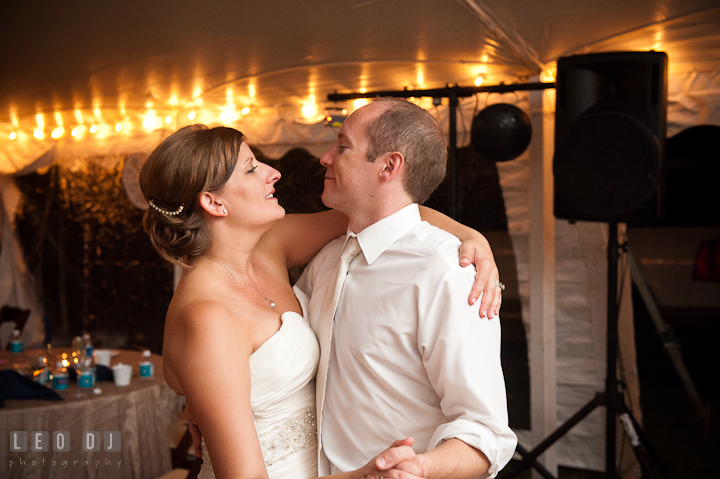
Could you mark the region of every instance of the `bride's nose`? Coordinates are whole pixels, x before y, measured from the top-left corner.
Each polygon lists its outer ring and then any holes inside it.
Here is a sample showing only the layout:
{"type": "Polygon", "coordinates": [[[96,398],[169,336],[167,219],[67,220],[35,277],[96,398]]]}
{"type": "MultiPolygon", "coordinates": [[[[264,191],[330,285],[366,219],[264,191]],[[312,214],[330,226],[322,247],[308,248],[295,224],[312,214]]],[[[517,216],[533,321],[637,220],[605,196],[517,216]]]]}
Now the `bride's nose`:
{"type": "Polygon", "coordinates": [[[281,177],[281,175],[279,171],[269,166],[268,165],[267,181],[269,184],[273,184],[278,181],[281,177]]]}

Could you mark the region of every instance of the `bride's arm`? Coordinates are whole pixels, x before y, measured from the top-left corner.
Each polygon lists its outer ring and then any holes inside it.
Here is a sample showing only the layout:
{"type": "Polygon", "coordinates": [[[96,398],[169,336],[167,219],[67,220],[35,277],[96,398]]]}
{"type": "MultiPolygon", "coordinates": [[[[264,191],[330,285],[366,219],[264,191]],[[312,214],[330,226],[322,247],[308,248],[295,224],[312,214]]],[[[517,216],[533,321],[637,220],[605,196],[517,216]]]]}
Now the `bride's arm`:
{"type": "MultiPolygon", "coordinates": [[[[262,238],[263,245],[271,255],[279,258],[288,267],[306,264],[330,241],[346,232],[348,223],[347,215],[334,210],[310,214],[289,214],[274,224],[262,238]]],[[[482,291],[480,311],[483,316],[492,317],[499,312],[501,301],[500,289],[495,286],[499,280],[498,270],[489,244],[484,236],[475,230],[463,225],[441,213],[420,205],[420,212],[423,220],[456,236],[463,242],[460,252],[461,265],[475,264],[477,270],[476,279],[469,297],[470,304],[474,304],[482,291]]]]}
{"type": "Polygon", "coordinates": [[[267,251],[271,251],[278,255],[287,267],[297,266],[306,264],[331,240],[346,233],[348,224],[347,216],[335,210],[328,210],[322,212],[307,214],[289,214],[274,224],[265,234],[261,240],[267,251]]]}
{"type": "Polygon", "coordinates": [[[227,333],[238,327],[230,324],[236,320],[222,305],[206,304],[189,306],[182,312],[183,318],[175,324],[183,331],[173,337],[177,342],[173,350],[183,352],[182,358],[167,358],[174,362],[173,369],[177,374],[188,403],[192,405],[193,418],[202,432],[212,461],[214,474],[218,479],[231,478],[267,478],[267,472],[255,430],[254,419],[250,404],[250,373],[249,358],[252,351],[252,344],[248,339],[227,333]],[[232,374],[228,374],[227,365],[232,365],[232,374]]]}

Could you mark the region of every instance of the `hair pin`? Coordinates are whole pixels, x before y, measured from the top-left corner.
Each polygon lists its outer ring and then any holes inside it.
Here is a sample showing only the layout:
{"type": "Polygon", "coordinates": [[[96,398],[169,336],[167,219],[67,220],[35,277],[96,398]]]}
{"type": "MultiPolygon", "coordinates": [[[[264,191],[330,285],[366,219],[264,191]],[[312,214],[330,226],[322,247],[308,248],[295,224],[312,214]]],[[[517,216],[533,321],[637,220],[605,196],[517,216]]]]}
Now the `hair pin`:
{"type": "Polygon", "coordinates": [[[162,208],[158,206],[154,203],[152,199],[147,203],[153,208],[157,211],[167,216],[175,216],[181,213],[184,209],[184,205],[180,205],[178,209],[174,211],[169,211],[162,208]]]}

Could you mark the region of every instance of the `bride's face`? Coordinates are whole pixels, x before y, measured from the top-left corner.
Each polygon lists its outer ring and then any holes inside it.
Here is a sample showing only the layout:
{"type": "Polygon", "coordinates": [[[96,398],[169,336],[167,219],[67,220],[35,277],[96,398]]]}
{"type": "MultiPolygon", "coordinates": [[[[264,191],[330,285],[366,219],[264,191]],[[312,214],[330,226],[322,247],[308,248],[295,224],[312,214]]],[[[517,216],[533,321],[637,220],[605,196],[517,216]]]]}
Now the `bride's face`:
{"type": "Polygon", "coordinates": [[[281,176],[277,170],[266,164],[259,162],[247,144],[243,142],[241,146],[238,161],[230,178],[219,193],[224,198],[229,218],[236,218],[243,224],[248,225],[265,224],[282,218],[285,212],[274,196],[274,186],[281,176]]]}

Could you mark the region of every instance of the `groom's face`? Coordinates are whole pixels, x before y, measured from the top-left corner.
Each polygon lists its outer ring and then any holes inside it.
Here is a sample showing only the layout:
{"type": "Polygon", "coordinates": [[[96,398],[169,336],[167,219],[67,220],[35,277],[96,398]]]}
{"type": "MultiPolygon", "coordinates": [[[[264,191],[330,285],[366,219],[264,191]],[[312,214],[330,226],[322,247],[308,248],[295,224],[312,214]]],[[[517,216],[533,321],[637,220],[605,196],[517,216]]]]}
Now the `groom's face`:
{"type": "Polygon", "coordinates": [[[348,214],[355,212],[372,196],[377,184],[377,165],[366,158],[369,144],[368,125],[384,111],[383,107],[372,103],[355,111],[342,125],[339,130],[336,142],[320,159],[320,163],[327,168],[322,199],[326,206],[348,214]]]}

